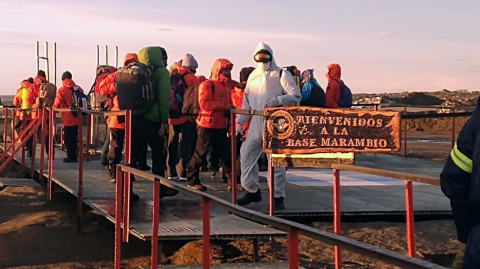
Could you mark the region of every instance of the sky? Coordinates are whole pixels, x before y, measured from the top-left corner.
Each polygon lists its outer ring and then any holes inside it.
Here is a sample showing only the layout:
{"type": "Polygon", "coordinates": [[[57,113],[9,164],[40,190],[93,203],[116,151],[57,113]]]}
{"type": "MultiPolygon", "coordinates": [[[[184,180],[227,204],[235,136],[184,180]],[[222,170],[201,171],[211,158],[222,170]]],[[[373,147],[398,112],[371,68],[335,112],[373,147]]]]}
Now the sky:
{"type": "MultiPolygon", "coordinates": [[[[36,66],[35,49],[36,40],[40,42],[40,50],[43,57],[45,41],[49,42],[49,55],[52,60],[53,42],[57,47],[57,86],[63,72],[67,70],[73,74],[74,81],[85,89],[89,89],[94,81],[96,62],[96,45],[100,45],[100,64],[105,63],[104,46],[109,48],[109,64],[114,65],[114,48],[118,45],[120,66],[125,53],[138,52],[142,47],[154,45],[166,48],[170,64],[183,58],[186,53],[192,53],[199,63],[198,74],[208,75],[216,58],[226,58],[234,63],[233,78],[238,79],[240,68],[254,65],[253,53],[258,43],[262,41],[272,46],[277,63],[281,66],[295,65],[301,70],[313,68],[315,76],[322,87],[326,88],[326,66],[330,63],[339,63],[342,67],[342,78],[354,93],[370,93],[426,91],[467,89],[480,91],[480,15],[480,1],[476,0],[341,0],[333,1],[311,0],[243,0],[239,1],[189,0],[176,1],[72,0],[67,1],[51,0],[0,0],[0,58],[3,65],[0,75],[0,95],[13,94],[22,80],[35,75],[36,66]]],[[[50,65],[50,80],[53,81],[53,59],[50,65]]],[[[39,66],[44,69],[44,61],[39,66]]]]}

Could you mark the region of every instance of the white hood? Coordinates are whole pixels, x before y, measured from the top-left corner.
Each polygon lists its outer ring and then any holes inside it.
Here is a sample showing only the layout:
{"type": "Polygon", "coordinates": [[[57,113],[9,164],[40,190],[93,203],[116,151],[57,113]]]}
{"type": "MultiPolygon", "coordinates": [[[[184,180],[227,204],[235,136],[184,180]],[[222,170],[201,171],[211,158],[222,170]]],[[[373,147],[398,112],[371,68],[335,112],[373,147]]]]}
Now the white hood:
{"type": "Polygon", "coordinates": [[[264,50],[266,50],[270,52],[272,55],[272,59],[271,63],[259,63],[255,62],[256,64],[257,69],[259,69],[259,71],[263,71],[263,72],[267,71],[271,71],[279,69],[276,63],[273,51],[269,45],[262,42],[260,42],[257,46],[253,55],[254,58],[259,51],[264,50]],[[269,68],[264,68],[265,65],[269,65],[269,68]]]}

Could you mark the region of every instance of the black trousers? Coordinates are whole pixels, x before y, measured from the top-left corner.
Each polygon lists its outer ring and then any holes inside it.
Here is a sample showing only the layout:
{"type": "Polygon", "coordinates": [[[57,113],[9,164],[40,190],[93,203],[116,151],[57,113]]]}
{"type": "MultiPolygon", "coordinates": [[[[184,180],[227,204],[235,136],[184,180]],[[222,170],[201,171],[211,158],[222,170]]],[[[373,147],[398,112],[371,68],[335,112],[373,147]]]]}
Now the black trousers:
{"type": "Polygon", "coordinates": [[[67,153],[67,159],[72,160],[77,160],[77,148],[78,130],[78,126],[64,126],[63,129],[64,142],[67,153]]]}
{"type": "Polygon", "coordinates": [[[123,129],[115,129],[111,128],[113,129],[109,129],[110,135],[109,140],[107,157],[108,161],[108,166],[109,174],[110,178],[116,178],[116,165],[120,164],[122,159],[122,155],[124,146],[125,130],[123,129]]]}
{"type": "Polygon", "coordinates": [[[140,151],[139,156],[137,160],[138,167],[146,167],[147,165],[147,158],[148,146],[147,141],[140,141],[141,144],[139,149],[140,151]]]}
{"type": "Polygon", "coordinates": [[[158,135],[161,124],[156,122],[152,122],[147,120],[142,117],[137,117],[132,119],[132,130],[131,147],[132,151],[131,158],[131,167],[138,168],[138,163],[142,156],[145,143],[151,148],[152,152],[152,173],[164,177],[165,177],[165,164],[166,164],[163,152],[164,142],[164,137],[158,135]]]}
{"type": "Polygon", "coordinates": [[[107,129],[107,133],[105,138],[104,145],[103,145],[100,157],[100,161],[101,165],[106,166],[109,164],[107,156],[109,151],[110,141],[110,129],[107,129]]]}
{"type": "MultiPolygon", "coordinates": [[[[45,142],[44,140],[45,146],[45,150],[47,156],[49,153],[49,128],[49,122],[47,119],[45,127],[45,142]]],[[[37,134],[37,138],[39,142],[40,144],[41,142],[41,128],[40,127],[37,134]]],[[[53,153],[55,153],[55,150],[53,150],[53,153]]]]}
{"type": "Polygon", "coordinates": [[[182,125],[169,125],[168,143],[167,164],[167,177],[178,177],[178,173],[176,167],[179,161],[179,155],[182,154],[182,151],[179,151],[179,143],[182,138],[182,125]]]}
{"type": "Polygon", "coordinates": [[[181,135],[179,141],[179,154],[177,155],[179,158],[177,166],[177,170],[179,175],[183,178],[187,178],[187,172],[188,164],[195,151],[196,137],[197,139],[196,123],[188,121],[181,125],[181,135]]]}
{"type": "Polygon", "coordinates": [[[221,153],[221,159],[225,161],[223,161],[223,170],[226,175],[231,174],[231,155],[227,137],[227,129],[212,129],[200,127],[197,127],[197,135],[198,133],[196,144],[195,151],[189,163],[188,168],[187,176],[189,185],[200,184],[199,171],[202,164],[202,160],[207,154],[209,146],[218,147],[213,149],[221,153]],[[215,141],[219,143],[211,143],[215,140],[215,141]]]}
{"type": "MultiPolygon", "coordinates": [[[[28,154],[31,156],[33,147],[33,135],[26,141],[25,146],[25,148],[28,154]]],[[[27,127],[31,122],[31,120],[25,120],[25,126],[21,126],[23,125],[23,121],[19,120],[16,125],[16,126],[18,129],[18,134],[20,134],[23,130],[27,128],[27,127]]]]}

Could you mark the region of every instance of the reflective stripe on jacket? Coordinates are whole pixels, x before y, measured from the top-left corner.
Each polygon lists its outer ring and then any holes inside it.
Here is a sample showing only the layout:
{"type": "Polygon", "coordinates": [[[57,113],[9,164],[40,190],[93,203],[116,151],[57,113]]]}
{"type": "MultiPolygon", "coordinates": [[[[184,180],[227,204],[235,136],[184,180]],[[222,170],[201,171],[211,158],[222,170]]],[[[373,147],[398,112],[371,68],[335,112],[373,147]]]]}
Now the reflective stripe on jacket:
{"type": "Polygon", "coordinates": [[[472,172],[472,160],[469,158],[458,149],[457,145],[456,143],[450,154],[451,157],[456,166],[458,167],[465,172],[470,173],[472,172]]]}

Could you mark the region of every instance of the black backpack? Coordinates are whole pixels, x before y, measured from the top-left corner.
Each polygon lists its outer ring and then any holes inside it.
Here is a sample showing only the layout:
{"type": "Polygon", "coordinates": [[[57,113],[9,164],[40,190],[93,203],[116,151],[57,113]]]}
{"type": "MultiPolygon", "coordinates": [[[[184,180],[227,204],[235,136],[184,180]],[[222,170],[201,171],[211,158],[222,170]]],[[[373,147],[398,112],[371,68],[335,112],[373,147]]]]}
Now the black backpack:
{"type": "Polygon", "coordinates": [[[127,109],[132,111],[132,115],[142,115],[157,101],[157,93],[152,78],[152,70],[149,66],[135,62],[117,70],[116,75],[115,89],[118,100],[118,105],[121,110],[127,109]]]}
{"type": "Polygon", "coordinates": [[[311,92],[310,96],[306,101],[302,100],[300,105],[302,106],[319,107],[326,107],[326,95],[323,89],[316,84],[312,82],[311,82],[313,86],[311,90],[311,92]]]}
{"type": "MultiPolygon", "coordinates": [[[[70,108],[80,108],[86,110],[88,109],[88,98],[85,94],[78,90],[78,86],[73,87],[75,88],[68,88],[72,91],[70,102],[70,108]]],[[[78,116],[78,115],[77,111],[71,111],[71,114],[76,117],[78,116]]],[[[82,112],[82,115],[86,115],[88,113],[82,112]]]]}
{"type": "MultiPolygon", "coordinates": [[[[186,118],[187,120],[191,122],[195,122],[196,117],[199,115],[200,109],[199,103],[198,100],[198,88],[201,84],[197,86],[193,86],[186,88],[183,96],[182,113],[186,118]]],[[[214,82],[210,81],[202,82],[203,83],[209,83],[212,89],[212,95],[215,91],[215,86],[214,82]]]]}

